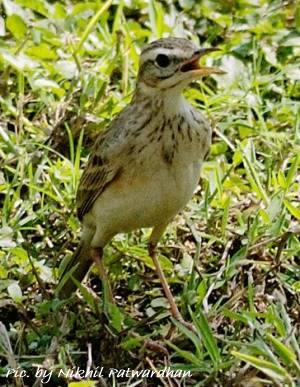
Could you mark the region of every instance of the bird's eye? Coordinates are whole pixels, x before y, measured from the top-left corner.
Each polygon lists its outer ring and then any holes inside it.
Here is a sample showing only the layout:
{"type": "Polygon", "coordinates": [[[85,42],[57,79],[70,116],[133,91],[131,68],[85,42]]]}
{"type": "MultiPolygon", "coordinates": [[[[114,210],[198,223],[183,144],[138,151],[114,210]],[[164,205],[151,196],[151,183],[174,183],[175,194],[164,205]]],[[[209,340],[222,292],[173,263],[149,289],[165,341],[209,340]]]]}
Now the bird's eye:
{"type": "Polygon", "coordinates": [[[170,64],[170,60],[168,56],[163,54],[158,54],[156,58],[156,62],[159,66],[164,68],[168,66],[170,64]]]}

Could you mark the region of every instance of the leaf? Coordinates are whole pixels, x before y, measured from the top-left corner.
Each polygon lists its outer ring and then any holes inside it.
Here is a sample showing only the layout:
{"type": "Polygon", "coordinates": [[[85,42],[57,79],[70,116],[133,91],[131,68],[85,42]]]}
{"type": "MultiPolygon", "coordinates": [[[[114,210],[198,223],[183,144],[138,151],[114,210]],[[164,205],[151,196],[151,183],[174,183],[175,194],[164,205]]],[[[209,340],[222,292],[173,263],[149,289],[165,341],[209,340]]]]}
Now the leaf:
{"type": "Polygon", "coordinates": [[[121,347],[122,348],[127,351],[130,351],[141,346],[141,344],[144,340],[143,337],[127,337],[123,340],[122,341],[120,345],[121,347]]]}
{"type": "Polygon", "coordinates": [[[212,154],[210,155],[217,155],[224,154],[226,153],[228,149],[228,145],[225,142],[221,141],[214,144],[212,144],[210,153],[212,154]]]}
{"type": "Polygon", "coordinates": [[[42,261],[36,261],[34,264],[34,265],[38,272],[42,281],[48,283],[52,283],[54,282],[53,271],[51,268],[46,265],[45,264],[45,260],[40,260],[42,261]]]}
{"type": "Polygon", "coordinates": [[[281,46],[285,46],[286,47],[290,46],[295,47],[297,46],[300,47],[300,36],[295,36],[288,38],[281,42],[281,46]]]}
{"type": "Polygon", "coordinates": [[[288,210],[296,219],[300,220],[300,208],[294,206],[291,202],[286,199],[285,201],[284,199],[284,204],[285,206],[288,210]]]}
{"type": "Polygon", "coordinates": [[[248,176],[248,179],[253,189],[257,194],[264,202],[267,206],[269,203],[269,199],[266,192],[263,187],[262,183],[261,183],[259,175],[256,170],[254,164],[245,152],[243,158],[244,162],[244,166],[248,176]]]}
{"type": "Polygon", "coordinates": [[[66,11],[63,5],[58,2],[57,1],[54,5],[54,12],[53,14],[54,18],[61,19],[66,17],[66,11]]]}
{"type": "Polygon", "coordinates": [[[16,247],[12,249],[11,252],[13,254],[20,258],[22,263],[28,263],[28,254],[26,250],[20,247],[16,247]]]}
{"type": "Polygon", "coordinates": [[[178,347],[169,341],[167,341],[167,344],[179,354],[177,355],[179,355],[188,362],[194,365],[196,365],[200,366],[201,364],[201,363],[200,359],[191,352],[186,350],[183,350],[178,347]]]}
{"type": "Polygon", "coordinates": [[[47,2],[43,0],[18,0],[18,3],[26,8],[32,9],[34,11],[46,17],[48,17],[48,11],[46,6],[47,4],[47,2]]]}
{"type": "Polygon", "coordinates": [[[282,210],[283,195],[280,191],[279,193],[273,196],[266,210],[267,214],[269,217],[269,221],[271,221],[276,218],[280,214],[282,210]]]}
{"type": "Polygon", "coordinates": [[[222,314],[225,316],[237,321],[239,321],[245,324],[246,325],[252,325],[249,318],[242,314],[243,313],[237,313],[239,312],[232,311],[226,308],[225,307],[222,311],[222,314]]]}
{"type": "Polygon", "coordinates": [[[196,327],[200,333],[205,347],[206,348],[211,359],[216,366],[220,363],[220,354],[219,349],[217,345],[217,343],[213,335],[207,320],[205,316],[202,311],[198,311],[198,315],[197,319],[196,317],[190,308],[189,309],[190,313],[193,319],[193,321],[196,327]]]}
{"type": "Polygon", "coordinates": [[[164,297],[158,297],[153,299],[152,299],[151,303],[151,307],[154,308],[160,308],[160,307],[168,309],[166,308],[168,308],[169,304],[166,298],[164,297]]]}
{"type": "MultiPolygon", "coordinates": [[[[240,124],[238,125],[239,135],[241,139],[242,139],[250,137],[254,135],[255,134],[255,130],[251,127],[244,124],[240,124]]],[[[239,152],[240,156],[242,156],[240,150],[237,149],[235,153],[239,152]]]]}
{"type": "Polygon", "coordinates": [[[10,284],[7,289],[8,291],[9,296],[17,303],[19,303],[21,302],[23,297],[22,296],[22,291],[20,287],[17,282],[13,282],[15,283],[10,284]]]}
{"type": "Polygon", "coordinates": [[[63,75],[63,77],[67,79],[71,79],[75,77],[77,74],[77,68],[75,63],[73,62],[75,61],[65,60],[59,60],[54,64],[56,69],[59,73],[63,75]]]}
{"type": "Polygon", "coordinates": [[[239,81],[243,78],[248,75],[248,71],[246,67],[243,62],[233,56],[226,55],[221,58],[221,65],[220,67],[227,73],[218,78],[217,76],[217,82],[219,86],[224,88],[226,89],[231,87],[234,85],[238,84],[239,81]]]}
{"type": "Polygon", "coordinates": [[[174,325],[176,325],[179,330],[181,333],[192,341],[196,349],[196,353],[199,358],[201,357],[202,349],[201,341],[197,335],[185,326],[185,325],[173,318],[171,318],[172,321],[174,325]]]}
{"type": "MultiPolygon", "coordinates": [[[[131,246],[127,248],[127,252],[124,248],[124,253],[126,252],[135,256],[135,258],[143,262],[149,267],[152,269],[156,269],[155,268],[153,261],[149,256],[147,251],[145,249],[137,247],[138,246],[131,246]]],[[[170,259],[163,255],[159,254],[159,261],[161,266],[163,270],[169,270],[169,271],[173,270],[173,265],[170,259]]]]}
{"type": "Polygon", "coordinates": [[[0,56],[2,56],[3,60],[16,69],[20,71],[25,70],[23,69],[28,69],[28,70],[36,68],[38,65],[37,63],[23,54],[13,55],[6,51],[0,49],[0,56]]]}
{"type": "Polygon", "coordinates": [[[289,65],[284,68],[284,71],[287,77],[292,80],[295,81],[299,81],[300,79],[300,71],[299,66],[297,66],[289,65]]]}
{"type": "Polygon", "coordinates": [[[286,179],[287,187],[289,187],[295,180],[296,175],[300,158],[299,155],[300,154],[297,154],[294,159],[289,169],[286,179]]]}
{"type": "Polygon", "coordinates": [[[276,338],[270,334],[266,334],[267,338],[271,343],[275,349],[276,352],[281,359],[287,366],[291,366],[293,364],[297,369],[300,376],[300,367],[298,363],[297,362],[297,357],[296,355],[291,349],[281,342],[276,338]]]}
{"type": "Polygon", "coordinates": [[[163,25],[164,27],[163,16],[164,14],[162,6],[159,2],[153,0],[149,0],[149,17],[151,28],[152,31],[156,38],[161,38],[163,33],[163,25]]]}
{"type": "Polygon", "coordinates": [[[19,15],[13,14],[6,19],[6,26],[7,28],[12,34],[16,39],[22,39],[25,35],[27,31],[27,27],[25,23],[21,17],[19,15]]]}
{"type": "Polygon", "coordinates": [[[15,247],[16,245],[17,244],[13,241],[13,237],[14,233],[13,229],[7,226],[4,226],[4,227],[0,229],[0,247],[15,247]]]}
{"type": "Polygon", "coordinates": [[[123,314],[118,307],[114,304],[109,304],[109,313],[111,325],[118,331],[116,332],[120,332],[122,328],[122,324],[124,320],[124,316],[123,314]]]}
{"type": "Polygon", "coordinates": [[[50,90],[54,93],[61,97],[65,94],[65,90],[60,87],[56,82],[48,79],[42,78],[38,78],[40,79],[36,79],[31,82],[31,85],[34,90],[39,89],[47,90],[48,89],[50,90]]]}
{"type": "Polygon", "coordinates": [[[272,378],[276,379],[283,382],[291,379],[289,375],[285,369],[270,362],[262,359],[235,351],[231,351],[231,354],[241,360],[253,366],[272,378]]]}
{"type": "Polygon", "coordinates": [[[276,49],[273,45],[268,43],[266,40],[262,40],[260,43],[261,48],[264,53],[266,59],[271,65],[276,66],[277,66],[278,62],[277,63],[276,49]]]}
{"type": "Polygon", "coordinates": [[[17,1],[9,0],[3,0],[3,3],[5,11],[8,16],[15,14],[19,16],[24,20],[26,20],[26,13],[25,11],[22,7],[17,4],[17,1]]]}
{"type": "Polygon", "coordinates": [[[26,50],[26,54],[27,54],[30,56],[35,57],[41,59],[52,60],[57,59],[57,55],[56,53],[49,45],[45,43],[41,43],[41,44],[27,48],[26,50]]]}

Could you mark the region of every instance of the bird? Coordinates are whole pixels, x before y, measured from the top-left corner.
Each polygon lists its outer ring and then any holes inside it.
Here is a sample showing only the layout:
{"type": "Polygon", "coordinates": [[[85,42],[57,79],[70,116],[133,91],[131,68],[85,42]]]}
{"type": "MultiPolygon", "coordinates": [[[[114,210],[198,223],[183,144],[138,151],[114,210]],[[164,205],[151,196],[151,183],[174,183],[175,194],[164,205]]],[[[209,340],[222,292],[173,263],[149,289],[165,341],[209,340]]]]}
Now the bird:
{"type": "MultiPolygon", "coordinates": [[[[64,259],[60,269],[60,297],[68,299],[77,287],[73,280],[82,281],[94,261],[104,283],[108,281],[108,275],[103,262],[103,250],[116,234],[126,233],[143,228],[152,228],[148,249],[165,295],[169,303],[172,316],[180,322],[184,321],[173,296],[159,261],[157,247],[159,241],[165,230],[176,214],[181,211],[192,197],[200,178],[201,167],[210,149],[212,132],[209,122],[200,111],[190,104],[183,95],[183,91],[194,81],[212,74],[223,74],[224,70],[214,67],[207,67],[200,65],[200,58],[218,49],[215,48],[200,48],[193,42],[184,38],[170,37],[156,40],[146,45],[141,52],[135,90],[131,101],[111,122],[106,129],[98,134],[79,183],[76,199],[77,215],[82,224],[82,231],[79,245],[73,256],[64,259]]],[[[108,287],[109,298],[113,298],[110,287],[108,287]]]]}

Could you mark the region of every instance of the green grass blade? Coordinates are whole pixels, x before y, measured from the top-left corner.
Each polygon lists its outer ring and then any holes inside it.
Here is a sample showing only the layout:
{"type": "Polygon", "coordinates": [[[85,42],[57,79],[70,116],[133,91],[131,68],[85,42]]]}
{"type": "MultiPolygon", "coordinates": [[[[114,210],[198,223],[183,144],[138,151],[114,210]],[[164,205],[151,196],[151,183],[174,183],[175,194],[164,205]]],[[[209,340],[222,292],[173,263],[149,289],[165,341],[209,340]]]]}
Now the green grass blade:
{"type": "Polygon", "coordinates": [[[276,365],[268,361],[252,356],[235,351],[231,351],[231,354],[242,361],[243,361],[249,364],[258,369],[273,379],[274,379],[281,382],[291,382],[291,378],[287,371],[283,368],[276,365]]]}
{"type": "Polygon", "coordinates": [[[205,316],[202,311],[198,311],[199,315],[197,319],[195,315],[189,307],[189,311],[192,317],[194,323],[197,329],[200,334],[203,341],[205,347],[208,352],[209,355],[215,366],[218,366],[220,362],[220,354],[218,346],[216,341],[209,326],[209,324],[205,316]]]}
{"type": "Polygon", "coordinates": [[[200,358],[202,351],[202,347],[201,342],[198,336],[189,329],[184,325],[175,319],[173,318],[171,318],[172,321],[175,326],[177,326],[177,327],[181,333],[192,341],[195,346],[198,358],[199,356],[200,358]]]}
{"type": "Polygon", "coordinates": [[[81,38],[78,44],[75,49],[74,54],[76,54],[79,52],[83,45],[86,40],[93,29],[104,12],[111,6],[112,2],[112,0],[107,0],[91,19],[83,33],[81,38]]]}
{"type": "Polygon", "coordinates": [[[271,334],[267,334],[266,336],[273,346],[278,356],[279,356],[283,363],[285,363],[288,367],[293,366],[295,367],[299,376],[300,376],[300,366],[298,362],[297,361],[296,355],[291,349],[281,342],[271,334]]]}

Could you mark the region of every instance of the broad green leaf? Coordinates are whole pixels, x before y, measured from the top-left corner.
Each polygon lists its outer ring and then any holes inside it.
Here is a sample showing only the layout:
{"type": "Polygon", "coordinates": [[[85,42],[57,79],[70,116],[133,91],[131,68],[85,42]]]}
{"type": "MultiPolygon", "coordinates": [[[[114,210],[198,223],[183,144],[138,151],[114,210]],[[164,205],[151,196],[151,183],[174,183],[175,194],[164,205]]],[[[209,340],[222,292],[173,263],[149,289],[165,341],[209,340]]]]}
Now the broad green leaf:
{"type": "Polygon", "coordinates": [[[212,144],[210,153],[212,154],[210,155],[218,155],[226,153],[227,149],[228,151],[228,146],[225,142],[221,141],[214,144],[212,144]]]}
{"type": "Polygon", "coordinates": [[[67,14],[66,8],[68,7],[63,5],[58,2],[57,1],[54,5],[54,12],[53,14],[55,18],[60,19],[65,18],[67,14]]]}
{"type": "Polygon", "coordinates": [[[48,12],[47,7],[48,3],[46,1],[40,0],[18,0],[17,2],[24,7],[29,8],[38,13],[46,17],[48,17],[48,12]]]}
{"type": "Polygon", "coordinates": [[[29,47],[24,51],[30,56],[35,57],[41,59],[49,60],[53,60],[57,59],[57,55],[54,49],[51,48],[51,46],[45,43],[41,43],[41,44],[34,46],[29,47]]]}
{"type": "Polygon", "coordinates": [[[11,250],[11,253],[19,258],[19,259],[18,263],[23,265],[29,262],[28,254],[26,250],[20,247],[16,247],[11,250]]]}
{"type": "Polygon", "coordinates": [[[25,35],[27,31],[27,27],[23,19],[19,16],[15,14],[8,16],[8,18],[6,20],[6,25],[7,29],[11,32],[16,39],[22,39],[25,35]]]}

